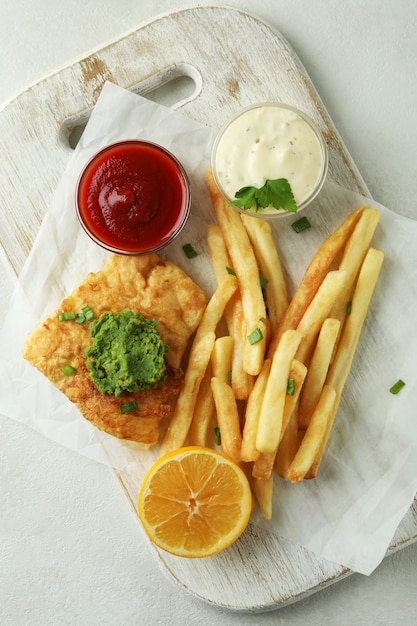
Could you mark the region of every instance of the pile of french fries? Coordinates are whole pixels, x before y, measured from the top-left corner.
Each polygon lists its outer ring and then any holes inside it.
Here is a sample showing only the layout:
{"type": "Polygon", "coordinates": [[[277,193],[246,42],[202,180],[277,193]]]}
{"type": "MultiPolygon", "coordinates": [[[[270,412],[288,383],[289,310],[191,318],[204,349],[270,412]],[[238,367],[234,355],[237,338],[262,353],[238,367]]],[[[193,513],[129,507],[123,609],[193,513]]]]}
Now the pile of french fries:
{"type": "Polygon", "coordinates": [[[370,245],[380,217],[376,209],[364,206],[352,212],[321,245],[312,259],[295,293],[289,298],[278,252],[267,221],[241,214],[231,209],[220,195],[208,169],[207,183],[217,222],[208,226],[208,245],[217,287],[207,306],[192,344],[182,389],[161,446],[161,455],[187,444],[205,446],[214,445],[213,434],[216,428],[220,432],[222,450],[245,469],[261,511],[268,520],[272,517],[273,472],[292,482],[315,478],[320,466],[383,260],[383,253],[370,245]],[[218,333],[222,320],[226,330],[218,333]]]}

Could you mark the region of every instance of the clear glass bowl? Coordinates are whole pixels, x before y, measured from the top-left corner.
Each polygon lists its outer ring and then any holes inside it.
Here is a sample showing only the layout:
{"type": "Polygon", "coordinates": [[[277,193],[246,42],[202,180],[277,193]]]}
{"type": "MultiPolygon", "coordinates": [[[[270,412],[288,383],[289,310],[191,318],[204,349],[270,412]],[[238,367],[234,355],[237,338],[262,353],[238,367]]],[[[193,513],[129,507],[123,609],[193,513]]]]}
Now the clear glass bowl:
{"type": "MultiPolygon", "coordinates": [[[[235,200],[234,194],[243,187],[250,186],[261,187],[266,179],[286,178],[291,186],[297,203],[297,214],[311,203],[321,190],[327,175],[328,165],[328,151],[320,129],[307,115],[298,109],[289,105],[272,102],[264,102],[245,107],[236,112],[220,129],[214,141],[211,156],[211,167],[214,180],[222,196],[230,203],[235,200]]],[[[296,214],[282,209],[277,210],[271,206],[260,210],[235,208],[243,213],[266,219],[270,219],[296,214]]]]}
{"type": "Polygon", "coordinates": [[[191,189],[188,177],[182,165],[174,155],[160,145],[150,142],[138,140],[128,140],[109,145],[93,156],[83,169],[78,181],[76,191],[76,209],[81,226],[94,242],[111,252],[132,255],[141,255],[157,252],[172,242],[184,227],[189,215],[191,204],[191,189]]]}

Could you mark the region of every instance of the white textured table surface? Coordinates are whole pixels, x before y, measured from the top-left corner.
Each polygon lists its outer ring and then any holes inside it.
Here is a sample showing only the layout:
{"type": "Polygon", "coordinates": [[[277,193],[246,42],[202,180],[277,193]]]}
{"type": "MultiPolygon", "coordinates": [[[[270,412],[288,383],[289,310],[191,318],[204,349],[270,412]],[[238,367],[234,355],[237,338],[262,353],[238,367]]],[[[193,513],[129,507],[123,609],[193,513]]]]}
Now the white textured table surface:
{"type": "MultiPolygon", "coordinates": [[[[0,438],[0,480],[2,497],[0,520],[0,623],[7,625],[75,624],[86,625],[182,624],[286,624],[290,625],[363,624],[414,624],[417,605],[417,544],[389,557],[369,578],[355,575],[298,603],[267,614],[247,615],[224,612],[198,601],[167,579],[137,532],[137,527],[123,495],[108,469],[60,447],[12,420],[2,418],[0,438]]],[[[417,8],[414,0],[315,0],[266,0],[262,1],[230,0],[225,4],[249,11],[278,29],[288,40],[304,64],[375,199],[408,216],[417,216],[415,185],[417,178],[417,8]]],[[[66,0],[2,0],[0,10],[0,108],[31,84],[115,40],[160,14],[197,3],[188,1],[156,0],[66,0]]]]}

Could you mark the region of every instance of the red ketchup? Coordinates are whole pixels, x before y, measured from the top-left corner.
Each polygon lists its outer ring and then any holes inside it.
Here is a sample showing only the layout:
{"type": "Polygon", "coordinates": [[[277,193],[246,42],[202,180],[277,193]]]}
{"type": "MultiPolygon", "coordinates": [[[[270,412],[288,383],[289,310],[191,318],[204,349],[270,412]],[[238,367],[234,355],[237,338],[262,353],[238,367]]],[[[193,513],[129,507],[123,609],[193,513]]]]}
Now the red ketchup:
{"type": "Polygon", "coordinates": [[[108,146],[93,157],[82,172],[77,188],[76,201],[78,216],[84,229],[96,243],[113,252],[129,254],[145,254],[158,250],[171,242],[184,226],[190,210],[191,196],[188,178],[182,166],[172,154],[160,146],[149,142],[132,140],[122,142],[108,146]]]}

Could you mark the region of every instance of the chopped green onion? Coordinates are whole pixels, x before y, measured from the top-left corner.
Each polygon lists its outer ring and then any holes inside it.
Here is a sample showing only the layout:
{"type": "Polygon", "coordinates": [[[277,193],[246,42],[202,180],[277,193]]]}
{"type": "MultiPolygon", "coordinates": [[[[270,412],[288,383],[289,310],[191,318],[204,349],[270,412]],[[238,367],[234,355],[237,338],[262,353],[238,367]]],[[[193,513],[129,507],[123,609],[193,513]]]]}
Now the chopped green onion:
{"type": "Polygon", "coordinates": [[[401,379],[400,379],[393,385],[392,385],[389,391],[394,395],[398,394],[404,387],[406,383],[401,379]]]}
{"type": "Polygon", "coordinates": [[[119,406],[120,413],[124,414],[134,412],[137,408],[137,404],[134,400],[130,402],[126,403],[119,406]]]}
{"type": "Polygon", "coordinates": [[[228,379],[231,384],[232,381],[232,370],[230,370],[228,375],[228,379]]]}
{"type": "Polygon", "coordinates": [[[346,309],[346,315],[350,315],[352,310],[352,301],[348,301],[350,302],[347,302],[346,309]]]}
{"type": "Polygon", "coordinates": [[[74,320],[78,323],[83,324],[86,320],[90,320],[94,318],[94,313],[89,305],[82,306],[82,308],[80,313],[75,314],[75,311],[61,312],[59,315],[59,321],[63,321],[74,320]]]}
{"type": "Polygon", "coordinates": [[[226,270],[228,274],[235,276],[236,276],[236,275],[235,271],[231,268],[227,266],[226,265],[226,270]]]}
{"type": "Polygon", "coordinates": [[[191,244],[190,243],[186,243],[188,244],[183,245],[183,250],[188,258],[191,258],[189,259],[196,257],[198,254],[191,244]]]}
{"type": "Polygon", "coordinates": [[[293,229],[296,233],[300,233],[310,228],[311,226],[310,222],[306,216],[303,217],[296,221],[291,225],[293,229]]]}
{"type": "Polygon", "coordinates": [[[74,311],[69,311],[65,312],[61,312],[59,315],[59,321],[63,321],[74,320],[76,316],[74,311]]]}
{"type": "Polygon", "coordinates": [[[286,395],[292,396],[295,392],[295,384],[294,379],[290,378],[287,382],[287,386],[286,395]]]}
{"type": "Polygon", "coordinates": [[[215,427],[214,430],[215,437],[215,441],[216,445],[221,445],[221,436],[220,429],[219,427],[215,427]]]}
{"type": "Polygon", "coordinates": [[[85,320],[89,321],[90,320],[94,318],[94,313],[90,306],[88,305],[84,305],[81,310],[83,315],[85,316],[85,320]]]}
{"type": "Polygon", "coordinates": [[[73,375],[74,374],[76,370],[73,366],[69,365],[62,367],[62,372],[67,376],[73,375]]]}
{"type": "Polygon", "coordinates": [[[263,335],[261,329],[257,328],[247,337],[250,344],[253,345],[257,343],[263,339],[263,335]]]}
{"type": "Polygon", "coordinates": [[[267,279],[260,274],[260,280],[262,290],[263,288],[264,290],[268,283],[268,279],[267,279]]]}

